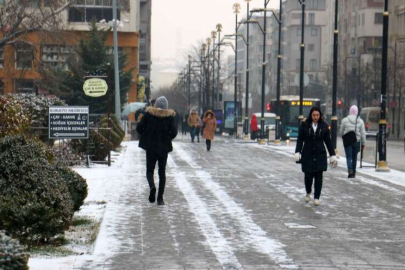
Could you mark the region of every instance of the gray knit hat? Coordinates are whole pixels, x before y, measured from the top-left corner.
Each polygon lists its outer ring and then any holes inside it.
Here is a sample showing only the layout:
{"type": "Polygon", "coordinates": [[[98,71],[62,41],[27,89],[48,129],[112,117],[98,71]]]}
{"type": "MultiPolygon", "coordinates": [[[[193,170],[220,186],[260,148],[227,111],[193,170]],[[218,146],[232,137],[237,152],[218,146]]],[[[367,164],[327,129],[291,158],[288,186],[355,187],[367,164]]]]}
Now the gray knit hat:
{"type": "Polygon", "coordinates": [[[162,96],[158,98],[157,98],[154,105],[155,108],[166,109],[168,109],[168,103],[167,99],[163,96],[162,96]]]}

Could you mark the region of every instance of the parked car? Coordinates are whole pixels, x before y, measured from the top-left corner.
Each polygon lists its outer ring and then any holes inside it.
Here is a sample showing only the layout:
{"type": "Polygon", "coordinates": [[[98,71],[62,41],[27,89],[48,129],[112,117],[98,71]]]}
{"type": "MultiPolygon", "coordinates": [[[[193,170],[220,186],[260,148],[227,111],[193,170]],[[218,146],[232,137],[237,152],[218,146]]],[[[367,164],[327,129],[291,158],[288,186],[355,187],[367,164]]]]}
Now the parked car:
{"type": "MultiPolygon", "coordinates": [[[[379,124],[381,113],[381,108],[379,107],[366,107],[361,110],[360,115],[361,119],[363,120],[365,124],[365,128],[367,133],[377,133],[379,130],[379,124]]],[[[389,135],[391,126],[388,122],[387,127],[387,138],[389,135]]],[[[386,110],[386,119],[389,119],[388,110],[386,110]]]]}

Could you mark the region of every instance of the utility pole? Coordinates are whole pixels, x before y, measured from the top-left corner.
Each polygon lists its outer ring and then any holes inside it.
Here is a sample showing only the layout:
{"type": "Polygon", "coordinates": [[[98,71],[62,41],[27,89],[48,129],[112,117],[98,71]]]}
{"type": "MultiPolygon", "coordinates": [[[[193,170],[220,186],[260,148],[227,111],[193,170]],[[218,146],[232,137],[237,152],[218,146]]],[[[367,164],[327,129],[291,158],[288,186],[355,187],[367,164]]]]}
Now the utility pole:
{"type": "Polygon", "coordinates": [[[117,21],[117,0],[113,0],[113,18],[114,22],[113,27],[113,33],[114,59],[115,89],[115,113],[119,120],[120,118],[121,120],[121,109],[120,92],[119,75],[118,54],[118,47],[117,26],[118,28],[117,21]]]}
{"type": "Polygon", "coordinates": [[[335,0],[335,17],[334,34],[333,57],[333,82],[332,105],[332,116],[331,120],[332,128],[332,143],[335,150],[335,154],[337,154],[337,120],[338,122],[337,113],[337,91],[338,59],[338,0],[335,0]]]}
{"type": "Polygon", "coordinates": [[[304,70],[305,66],[304,62],[305,52],[305,45],[304,41],[305,41],[304,37],[305,27],[305,12],[306,0],[297,0],[300,2],[302,9],[302,22],[301,35],[300,56],[300,96],[299,113],[299,117],[298,117],[300,124],[304,118],[303,113],[303,105],[304,85],[304,70]]]}

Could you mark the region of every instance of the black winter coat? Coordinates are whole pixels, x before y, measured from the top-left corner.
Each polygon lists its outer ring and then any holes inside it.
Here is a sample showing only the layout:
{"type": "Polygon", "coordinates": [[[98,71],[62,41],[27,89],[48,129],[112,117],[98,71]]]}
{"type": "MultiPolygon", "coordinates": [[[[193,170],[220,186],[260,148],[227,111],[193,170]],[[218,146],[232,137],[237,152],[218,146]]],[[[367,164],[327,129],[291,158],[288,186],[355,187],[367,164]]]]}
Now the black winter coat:
{"type": "Polygon", "coordinates": [[[309,173],[323,171],[327,171],[327,155],[325,147],[326,146],[331,157],[335,155],[335,153],[332,144],[328,124],[322,121],[318,122],[318,127],[315,133],[312,127],[312,122],[304,121],[300,127],[296,148],[295,152],[301,153],[301,157],[302,171],[305,173],[309,173]]]}
{"type": "Polygon", "coordinates": [[[174,120],[175,112],[172,110],[165,110],[153,107],[148,107],[144,116],[138,124],[136,130],[141,135],[139,143],[139,147],[147,151],[152,151],[159,153],[170,153],[173,149],[172,145],[172,141],[177,135],[177,127],[175,124],[175,118],[174,120]]]}

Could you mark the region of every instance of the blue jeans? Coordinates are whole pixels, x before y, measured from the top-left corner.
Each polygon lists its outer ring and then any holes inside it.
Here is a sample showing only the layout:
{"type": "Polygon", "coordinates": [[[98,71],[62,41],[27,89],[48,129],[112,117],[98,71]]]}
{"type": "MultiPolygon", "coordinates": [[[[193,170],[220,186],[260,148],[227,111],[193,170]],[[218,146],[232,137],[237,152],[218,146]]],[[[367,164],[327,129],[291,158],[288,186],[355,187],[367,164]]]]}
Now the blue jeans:
{"type": "Polygon", "coordinates": [[[346,157],[347,165],[349,172],[354,173],[356,170],[357,160],[357,156],[360,150],[360,142],[356,142],[350,146],[345,148],[346,157]]]}
{"type": "Polygon", "coordinates": [[[196,133],[196,127],[192,126],[191,128],[190,126],[190,133],[192,142],[194,142],[194,140],[196,133]]]}

